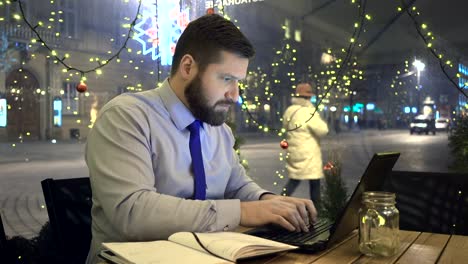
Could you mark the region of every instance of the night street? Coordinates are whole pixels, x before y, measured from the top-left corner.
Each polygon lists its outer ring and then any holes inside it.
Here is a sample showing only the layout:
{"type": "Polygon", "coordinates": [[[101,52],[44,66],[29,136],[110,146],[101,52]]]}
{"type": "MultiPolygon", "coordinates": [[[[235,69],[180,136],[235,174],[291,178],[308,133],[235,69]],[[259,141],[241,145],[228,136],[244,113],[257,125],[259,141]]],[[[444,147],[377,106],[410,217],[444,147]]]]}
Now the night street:
{"type": "MultiPolygon", "coordinates": [[[[84,177],[88,175],[87,169],[83,157],[84,144],[67,142],[54,144],[43,142],[18,144],[13,148],[10,143],[0,143],[0,150],[0,179],[2,183],[0,187],[0,203],[3,222],[8,236],[21,235],[28,237],[32,237],[36,235],[40,228],[48,219],[41,188],[40,181],[46,178],[63,178],[84,177]]],[[[374,152],[391,151],[401,151],[401,156],[394,169],[399,170],[448,172],[449,157],[448,138],[446,133],[441,132],[434,135],[410,135],[407,130],[367,130],[359,132],[350,132],[328,136],[322,142],[322,151],[325,163],[328,154],[334,148],[340,154],[343,167],[342,175],[347,183],[348,189],[352,190],[374,152]]],[[[256,136],[245,136],[247,143],[241,147],[241,154],[249,162],[249,175],[263,187],[278,193],[287,180],[281,179],[276,174],[284,168],[284,162],[279,160],[280,155],[283,151],[279,145],[280,138],[260,135],[256,136]]],[[[300,197],[308,197],[308,189],[306,184],[301,184],[293,195],[300,197]]]]}
{"type": "MultiPolygon", "coordinates": [[[[247,257],[232,250],[237,243],[227,240],[229,258],[210,248],[213,243],[197,238],[199,233],[216,239],[228,231],[241,232],[243,228],[281,226],[284,230],[271,229],[264,238],[299,247],[297,252],[264,251],[264,241],[247,250],[254,263],[370,263],[375,256],[392,257],[378,262],[431,263],[447,262],[465,263],[468,258],[468,85],[468,20],[464,20],[468,1],[266,0],[188,0],[180,1],[130,0],[77,1],[0,0],[0,251],[0,263],[95,264],[109,254],[115,262],[142,263],[120,252],[107,247],[106,242],[136,242],[166,240],[184,245],[170,236],[187,231],[206,252],[196,255],[235,262],[247,257]],[[372,165],[361,184],[356,188],[373,156],[372,165]],[[257,257],[257,245],[268,257],[257,257]],[[395,164],[390,174],[389,159],[395,164]],[[90,174],[94,186],[90,193],[90,174]]],[[[141,255],[145,262],[170,257],[165,263],[207,263],[171,247],[162,254],[141,255]]]]}

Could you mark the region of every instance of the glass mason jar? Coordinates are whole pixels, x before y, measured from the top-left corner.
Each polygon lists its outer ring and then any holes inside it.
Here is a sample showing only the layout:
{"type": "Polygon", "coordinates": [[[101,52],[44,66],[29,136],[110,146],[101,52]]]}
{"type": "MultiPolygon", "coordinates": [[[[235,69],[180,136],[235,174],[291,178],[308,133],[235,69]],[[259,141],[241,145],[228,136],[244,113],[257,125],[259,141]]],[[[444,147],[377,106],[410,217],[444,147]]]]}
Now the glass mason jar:
{"type": "Polygon", "coordinates": [[[362,253],[368,256],[391,256],[395,254],[400,246],[399,231],[399,212],[395,205],[395,194],[387,192],[364,192],[362,198],[362,205],[359,211],[359,248],[362,253]]]}

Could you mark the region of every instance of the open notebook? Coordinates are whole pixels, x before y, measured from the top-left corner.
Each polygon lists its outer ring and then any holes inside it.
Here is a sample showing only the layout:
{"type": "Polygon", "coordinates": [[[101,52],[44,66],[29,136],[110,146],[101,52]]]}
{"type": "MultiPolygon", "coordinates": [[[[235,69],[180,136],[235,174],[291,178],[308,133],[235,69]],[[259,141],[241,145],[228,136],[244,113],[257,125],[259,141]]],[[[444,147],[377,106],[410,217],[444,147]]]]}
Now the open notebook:
{"type": "Polygon", "coordinates": [[[240,259],[248,258],[290,250],[296,249],[297,247],[241,233],[229,232],[201,233],[195,233],[196,237],[192,232],[179,232],[170,236],[167,241],[163,240],[144,242],[130,242],[102,243],[104,250],[100,252],[99,256],[104,259],[112,263],[125,264],[133,263],[138,264],[163,263],[202,263],[206,264],[229,263],[235,262],[240,259]]]}

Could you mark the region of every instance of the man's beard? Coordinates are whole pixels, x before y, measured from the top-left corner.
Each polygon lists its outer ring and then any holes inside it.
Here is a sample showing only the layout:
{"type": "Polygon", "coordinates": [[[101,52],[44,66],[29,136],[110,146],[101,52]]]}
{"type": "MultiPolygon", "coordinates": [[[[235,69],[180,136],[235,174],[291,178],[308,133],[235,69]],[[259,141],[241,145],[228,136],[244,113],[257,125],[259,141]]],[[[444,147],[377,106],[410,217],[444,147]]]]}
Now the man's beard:
{"type": "Polygon", "coordinates": [[[235,103],[231,100],[221,100],[216,102],[213,106],[209,106],[208,100],[206,97],[202,88],[201,79],[198,73],[195,78],[187,87],[184,93],[188,103],[191,111],[194,116],[201,121],[209,124],[215,126],[219,126],[223,124],[226,120],[228,115],[228,111],[221,111],[223,110],[215,111],[216,106],[229,104],[230,105],[235,103]]]}

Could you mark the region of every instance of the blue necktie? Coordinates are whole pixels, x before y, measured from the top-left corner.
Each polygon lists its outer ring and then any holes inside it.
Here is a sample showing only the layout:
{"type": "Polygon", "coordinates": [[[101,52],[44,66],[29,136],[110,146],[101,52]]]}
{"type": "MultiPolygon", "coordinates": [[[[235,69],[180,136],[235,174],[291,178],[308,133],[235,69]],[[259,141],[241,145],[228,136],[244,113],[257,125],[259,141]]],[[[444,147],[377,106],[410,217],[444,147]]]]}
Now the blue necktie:
{"type": "Polygon", "coordinates": [[[206,196],[206,181],[201,148],[200,135],[200,127],[202,123],[197,119],[187,127],[190,132],[190,139],[189,144],[192,161],[192,167],[194,174],[195,188],[194,193],[194,199],[199,200],[205,200],[206,196]]]}

